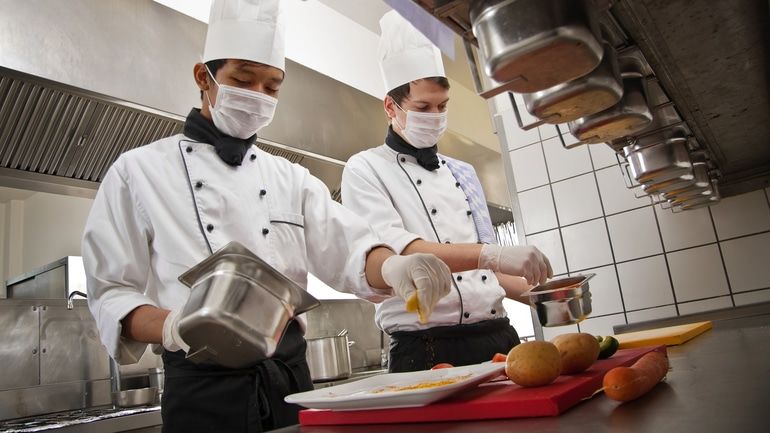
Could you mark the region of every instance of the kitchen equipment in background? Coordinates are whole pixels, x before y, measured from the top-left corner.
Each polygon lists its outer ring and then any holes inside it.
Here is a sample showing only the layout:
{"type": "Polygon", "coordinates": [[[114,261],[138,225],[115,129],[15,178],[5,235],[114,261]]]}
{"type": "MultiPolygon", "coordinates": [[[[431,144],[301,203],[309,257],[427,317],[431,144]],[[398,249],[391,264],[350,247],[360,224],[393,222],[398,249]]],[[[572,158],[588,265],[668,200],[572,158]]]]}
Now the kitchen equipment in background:
{"type": "Polygon", "coordinates": [[[596,275],[590,272],[588,274],[556,279],[550,281],[544,284],[536,286],[520,296],[529,298],[529,303],[535,308],[541,326],[550,327],[578,323],[587,317],[592,312],[591,299],[588,281],[596,275]]]}
{"type": "Polygon", "coordinates": [[[528,113],[542,120],[529,125],[519,126],[526,130],[543,123],[549,123],[553,124],[570,122],[582,117],[602,111],[616,104],[623,96],[623,87],[616,56],[615,49],[609,44],[605,42],[603,46],[603,57],[600,64],[592,71],[581,77],[535,93],[526,93],[522,95],[528,113]]]}
{"type": "Polygon", "coordinates": [[[485,70],[488,76],[503,84],[505,90],[521,93],[537,92],[580,77],[593,70],[599,63],[602,57],[602,47],[596,37],[598,30],[588,0],[474,0],[469,9],[473,33],[476,37],[485,62],[485,70]]]}
{"type": "Polygon", "coordinates": [[[348,340],[347,329],[337,335],[307,339],[307,345],[306,358],[310,369],[311,379],[315,382],[320,382],[344,379],[348,378],[352,374],[349,347],[356,342],[348,340]]]}
{"type": "Polygon", "coordinates": [[[326,425],[410,423],[494,419],[527,418],[542,416],[555,416],[561,414],[590,397],[602,387],[602,380],[606,372],[617,366],[630,366],[645,354],[654,350],[666,354],[666,346],[657,346],[631,349],[619,351],[609,359],[597,361],[591,368],[578,375],[562,375],[552,384],[540,387],[523,388],[507,380],[485,384],[423,407],[350,410],[302,410],[299,415],[300,425],[326,425]]]}
{"type": "Polygon", "coordinates": [[[160,402],[164,386],[164,368],[148,368],[149,382],[149,388],[157,388],[158,396],[158,402],[160,402]]]}
{"type": "Polygon", "coordinates": [[[505,222],[494,225],[495,236],[498,244],[506,246],[514,246],[518,244],[516,232],[514,223],[510,221],[505,222]]]}
{"type": "Polygon", "coordinates": [[[65,299],[75,291],[86,292],[85,273],[81,256],[67,256],[15,277],[6,280],[6,297],[17,299],[65,299]]]}
{"type": "Polygon", "coordinates": [[[144,388],[130,389],[114,392],[112,394],[113,406],[121,408],[143,406],[150,405],[156,403],[159,389],[152,387],[144,388]]]}
{"type": "Polygon", "coordinates": [[[659,143],[648,146],[631,145],[624,148],[624,153],[629,165],[632,176],[641,184],[654,184],[675,179],[692,180],[694,176],[687,146],[687,139],[683,137],[669,139],[659,143]]]}
{"type": "Polygon", "coordinates": [[[660,345],[665,345],[670,346],[682,344],[707,331],[713,327],[712,321],[704,321],[695,323],[640,331],[618,334],[614,336],[619,342],[620,349],[624,349],[660,345]]]}
{"type": "Polygon", "coordinates": [[[638,59],[629,57],[620,57],[619,61],[623,85],[623,96],[619,102],[606,110],[580,118],[568,123],[569,130],[578,140],[584,143],[600,143],[607,142],[633,134],[644,129],[652,123],[653,115],[647,103],[646,88],[646,80],[642,72],[643,68],[638,59]]]}
{"type": "Polygon", "coordinates": [[[180,276],[179,280],[191,289],[191,294],[182,311],[179,326],[180,336],[191,346],[187,358],[195,362],[212,361],[231,368],[243,368],[273,354],[289,322],[298,315],[318,306],[320,302],[295,283],[258,257],[238,242],[231,242],[180,276]]]}
{"type": "Polygon", "coordinates": [[[692,172],[693,176],[691,183],[684,187],[661,192],[661,195],[667,200],[674,200],[676,199],[685,200],[699,196],[705,195],[706,196],[712,195],[713,191],[712,184],[708,171],[708,165],[704,162],[693,162],[692,172]]]}

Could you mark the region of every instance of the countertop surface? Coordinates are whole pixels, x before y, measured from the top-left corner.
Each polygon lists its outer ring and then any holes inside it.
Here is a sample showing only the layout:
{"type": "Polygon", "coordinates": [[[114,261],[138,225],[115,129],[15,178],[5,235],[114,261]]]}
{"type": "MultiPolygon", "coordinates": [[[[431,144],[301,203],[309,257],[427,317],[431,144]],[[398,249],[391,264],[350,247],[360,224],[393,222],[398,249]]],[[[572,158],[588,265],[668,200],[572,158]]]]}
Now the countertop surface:
{"type": "Polygon", "coordinates": [[[491,433],[520,431],[530,433],[542,432],[645,433],[677,432],[710,433],[723,432],[758,433],[767,431],[767,414],[770,409],[770,314],[715,320],[713,329],[680,346],[668,347],[671,369],[665,382],[659,384],[647,395],[637,400],[623,404],[615,402],[600,394],[555,417],[459,422],[346,426],[293,426],[275,431],[283,433],[368,433],[406,431],[418,433],[438,432],[491,433]]]}

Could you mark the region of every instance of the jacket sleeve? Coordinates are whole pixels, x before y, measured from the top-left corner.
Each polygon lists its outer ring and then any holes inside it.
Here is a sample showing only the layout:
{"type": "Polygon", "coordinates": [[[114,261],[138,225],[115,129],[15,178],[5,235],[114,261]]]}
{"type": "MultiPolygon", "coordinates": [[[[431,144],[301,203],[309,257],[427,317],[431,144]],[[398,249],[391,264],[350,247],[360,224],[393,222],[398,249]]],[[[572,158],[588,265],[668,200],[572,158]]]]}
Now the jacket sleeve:
{"type": "Polygon", "coordinates": [[[375,303],[381,302],[392,296],[375,290],[368,284],[365,273],[366,257],[371,250],[379,246],[389,247],[376,235],[366,221],[332,199],[328,189],[322,182],[308,173],[305,177],[303,188],[303,211],[305,218],[305,233],[309,271],[331,287],[339,291],[350,293],[375,303]]]}
{"type": "Polygon", "coordinates": [[[133,199],[119,160],[110,169],[101,184],[86,223],[81,247],[86,275],[89,307],[96,321],[102,342],[111,356],[123,365],[137,362],[146,349],[147,344],[128,340],[121,336],[122,327],[121,321],[129,312],[142,305],[156,305],[145,293],[150,265],[150,245],[152,234],[148,220],[139,202],[133,199]]]}
{"type": "Polygon", "coordinates": [[[343,205],[364,218],[370,223],[378,235],[390,245],[400,255],[408,244],[421,237],[406,230],[401,217],[395,208],[391,197],[377,177],[373,169],[361,159],[354,156],[348,162],[343,170],[341,192],[343,205]]]}

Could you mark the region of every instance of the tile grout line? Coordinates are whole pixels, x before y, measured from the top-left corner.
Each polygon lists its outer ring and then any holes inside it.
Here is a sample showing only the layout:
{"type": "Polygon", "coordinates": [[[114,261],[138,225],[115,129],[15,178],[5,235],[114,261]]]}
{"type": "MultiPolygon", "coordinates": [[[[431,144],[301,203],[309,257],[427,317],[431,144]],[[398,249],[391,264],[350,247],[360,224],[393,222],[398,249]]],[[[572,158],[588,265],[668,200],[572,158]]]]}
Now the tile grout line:
{"type": "Polygon", "coordinates": [[[674,304],[677,316],[681,316],[680,315],[676,294],[676,289],[674,284],[671,270],[667,255],[665,249],[664,242],[657,213],[654,208],[652,209],[661,244],[662,253],[665,263],[671,288],[672,295],[674,300],[674,304]]]}
{"type": "Polygon", "coordinates": [[[714,231],[714,235],[717,240],[716,244],[719,252],[720,259],[724,273],[732,306],[735,307],[736,305],[733,292],[729,273],[726,264],[723,251],[722,252],[721,241],[719,241],[719,236],[716,229],[715,220],[713,216],[712,211],[710,205],[707,208],[713,231],[714,231]]]}

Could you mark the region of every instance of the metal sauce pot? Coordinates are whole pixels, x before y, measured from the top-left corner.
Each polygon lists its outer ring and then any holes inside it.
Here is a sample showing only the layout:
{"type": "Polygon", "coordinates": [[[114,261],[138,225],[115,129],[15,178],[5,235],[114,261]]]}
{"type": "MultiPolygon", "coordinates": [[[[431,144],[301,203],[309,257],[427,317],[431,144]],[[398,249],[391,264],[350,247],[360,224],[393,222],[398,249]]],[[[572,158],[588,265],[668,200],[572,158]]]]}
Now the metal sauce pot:
{"type": "Polygon", "coordinates": [[[349,347],[356,342],[349,341],[346,332],[342,332],[341,335],[308,339],[307,344],[306,358],[309,366],[311,377],[314,382],[319,382],[336,380],[348,378],[352,374],[349,347]]]}

